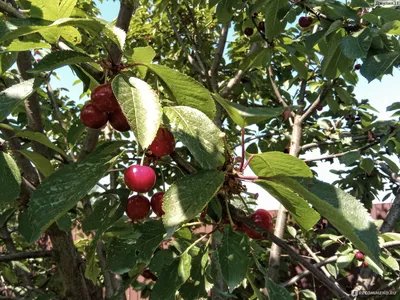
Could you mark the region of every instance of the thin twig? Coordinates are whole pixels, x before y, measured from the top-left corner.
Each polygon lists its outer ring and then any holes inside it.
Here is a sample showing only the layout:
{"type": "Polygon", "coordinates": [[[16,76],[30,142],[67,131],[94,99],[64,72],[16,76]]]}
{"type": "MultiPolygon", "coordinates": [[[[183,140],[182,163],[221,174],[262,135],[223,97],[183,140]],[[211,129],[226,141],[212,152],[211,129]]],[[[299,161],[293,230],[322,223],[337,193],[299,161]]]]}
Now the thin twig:
{"type": "Polygon", "coordinates": [[[223,55],[225,48],[228,34],[231,22],[228,22],[228,23],[222,26],[217,48],[215,54],[214,59],[212,63],[212,65],[209,71],[209,76],[211,80],[212,85],[214,92],[218,92],[218,71],[221,59],[223,55]]]}
{"type": "Polygon", "coordinates": [[[324,98],[329,89],[332,87],[332,83],[330,81],[325,88],[322,88],[322,89],[316,100],[305,110],[304,114],[300,117],[300,121],[302,122],[307,119],[321,102],[324,98]]]}
{"type": "Polygon", "coordinates": [[[0,262],[4,262],[13,261],[23,260],[31,258],[36,258],[53,257],[55,253],[53,250],[46,250],[42,251],[22,252],[13,253],[9,254],[0,253],[0,262]]]}

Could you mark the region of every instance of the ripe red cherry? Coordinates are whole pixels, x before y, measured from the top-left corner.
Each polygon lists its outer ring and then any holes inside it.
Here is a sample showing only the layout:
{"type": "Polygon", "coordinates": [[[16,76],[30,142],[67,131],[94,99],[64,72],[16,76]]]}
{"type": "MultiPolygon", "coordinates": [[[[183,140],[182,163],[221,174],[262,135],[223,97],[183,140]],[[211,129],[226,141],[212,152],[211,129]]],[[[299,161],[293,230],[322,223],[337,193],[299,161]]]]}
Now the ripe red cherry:
{"type": "Polygon", "coordinates": [[[126,213],[129,218],[134,221],[138,220],[143,219],[148,216],[148,215],[150,211],[150,203],[147,197],[140,195],[136,195],[131,197],[130,197],[127,202],[126,209],[126,213]]]}
{"type": "Polygon", "coordinates": [[[155,281],[159,278],[157,276],[152,273],[149,269],[147,269],[143,271],[142,276],[146,279],[150,279],[154,281],[155,281]]]}
{"type": "Polygon", "coordinates": [[[357,260],[362,261],[363,261],[365,257],[363,253],[359,251],[357,252],[356,252],[355,256],[357,260]]]}
{"type": "Polygon", "coordinates": [[[304,28],[308,27],[312,24],[313,20],[313,18],[309,17],[304,17],[304,16],[299,18],[299,26],[304,28]]]}
{"type": "MultiPolygon", "coordinates": [[[[258,209],[251,215],[250,219],[262,228],[271,232],[273,228],[273,224],[272,217],[269,212],[263,209],[258,209]]],[[[264,237],[246,226],[243,226],[242,230],[251,238],[254,239],[261,239],[264,237]]]]}
{"type": "Polygon", "coordinates": [[[153,169],[147,166],[133,165],[126,169],[124,176],[124,180],[127,187],[132,190],[141,193],[147,192],[153,188],[155,184],[156,179],[156,175],[153,169]]]}
{"type": "Polygon", "coordinates": [[[119,110],[108,114],[110,115],[109,116],[109,121],[111,125],[114,129],[118,131],[123,132],[130,130],[130,126],[125,116],[122,111],[123,110],[119,110]]]}
{"type": "Polygon", "coordinates": [[[170,154],[174,151],[175,147],[175,141],[174,137],[170,131],[166,128],[161,128],[160,126],[157,133],[155,138],[149,148],[149,149],[152,153],[152,155],[154,155],[158,157],[166,156],[170,154]]]}
{"type": "Polygon", "coordinates": [[[248,27],[244,29],[244,34],[249,37],[249,36],[253,35],[254,31],[254,29],[249,27],[248,27]]]}
{"type": "Polygon", "coordinates": [[[113,91],[112,90],[111,84],[107,84],[101,85],[97,87],[92,91],[91,98],[92,103],[96,106],[97,109],[104,112],[113,112],[121,109],[118,102],[114,95],[113,91]]]}
{"type": "Polygon", "coordinates": [[[360,70],[361,68],[361,64],[356,64],[354,67],[355,70],[360,70]]]}
{"type": "Polygon", "coordinates": [[[321,105],[319,105],[315,108],[319,111],[323,110],[323,106],[321,105]]]}
{"type": "Polygon", "coordinates": [[[258,26],[257,26],[260,31],[264,31],[265,29],[265,23],[266,22],[262,21],[260,22],[259,22],[258,26]]]}
{"type": "Polygon", "coordinates": [[[369,266],[367,262],[365,261],[362,262],[363,267],[368,267],[369,266]]]}
{"type": "Polygon", "coordinates": [[[86,103],[83,107],[81,111],[80,118],[83,124],[87,127],[94,129],[98,129],[102,127],[106,124],[108,120],[108,114],[99,110],[91,103],[86,103]]]}
{"type": "Polygon", "coordinates": [[[163,192],[156,192],[151,198],[151,207],[154,213],[159,217],[165,214],[166,213],[162,210],[163,198],[165,193],[163,192]]]}

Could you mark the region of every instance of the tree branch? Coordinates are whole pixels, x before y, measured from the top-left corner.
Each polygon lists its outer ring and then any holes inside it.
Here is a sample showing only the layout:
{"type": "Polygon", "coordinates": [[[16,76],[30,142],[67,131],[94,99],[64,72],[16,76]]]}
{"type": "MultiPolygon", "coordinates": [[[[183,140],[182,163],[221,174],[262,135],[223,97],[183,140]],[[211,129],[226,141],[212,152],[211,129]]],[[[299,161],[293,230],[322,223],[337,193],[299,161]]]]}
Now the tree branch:
{"type": "Polygon", "coordinates": [[[324,98],[329,89],[332,87],[332,82],[328,82],[327,86],[321,90],[321,91],[317,98],[305,111],[302,115],[300,119],[301,122],[305,121],[312,113],[321,102],[324,98]]]}
{"type": "Polygon", "coordinates": [[[293,249],[289,245],[279,238],[272,233],[261,228],[257,224],[243,216],[243,213],[238,210],[237,208],[232,205],[228,205],[231,212],[232,218],[236,221],[240,222],[260,234],[265,238],[271,241],[287,252],[293,261],[297,262],[303,265],[323,284],[336,295],[343,299],[351,299],[348,294],[343,291],[340,287],[324,275],[321,271],[311,264],[308,260],[304,258],[293,249]]]}
{"type": "Polygon", "coordinates": [[[10,254],[8,254],[0,253],[0,262],[7,262],[12,261],[23,260],[31,258],[39,258],[50,257],[54,257],[54,253],[55,254],[53,250],[46,250],[44,251],[21,252],[18,252],[10,254]]]}
{"type": "Polygon", "coordinates": [[[167,17],[169,21],[177,39],[179,44],[180,44],[182,49],[185,53],[187,56],[189,62],[199,74],[204,75],[202,76],[206,75],[197,64],[195,61],[195,59],[191,56],[182,39],[179,34],[179,32],[173,20],[170,12],[168,8],[166,8],[167,17]]]}
{"type": "Polygon", "coordinates": [[[223,55],[225,48],[228,34],[230,26],[230,22],[228,22],[228,23],[222,26],[217,48],[216,51],[211,67],[208,73],[209,77],[210,77],[214,92],[218,92],[218,71],[220,64],[221,59],[223,55]]]}
{"type": "Polygon", "coordinates": [[[0,0],[0,12],[1,12],[9,16],[11,16],[17,18],[25,18],[27,17],[12,6],[12,5],[2,0],[0,0]]]}
{"type": "MultiPolygon", "coordinates": [[[[301,279],[306,276],[312,273],[308,270],[306,270],[303,272],[295,276],[289,280],[281,284],[281,286],[286,287],[294,284],[301,279]]],[[[328,264],[334,262],[339,258],[336,255],[329,258],[319,262],[313,265],[315,268],[319,268],[328,264]]]]}
{"type": "Polygon", "coordinates": [[[357,149],[354,149],[346,152],[335,154],[322,156],[314,158],[308,159],[304,159],[303,161],[307,163],[308,162],[318,161],[323,160],[337,158],[342,157],[347,154],[355,152],[360,152],[372,147],[380,143],[380,141],[379,140],[372,143],[366,145],[357,149]]]}

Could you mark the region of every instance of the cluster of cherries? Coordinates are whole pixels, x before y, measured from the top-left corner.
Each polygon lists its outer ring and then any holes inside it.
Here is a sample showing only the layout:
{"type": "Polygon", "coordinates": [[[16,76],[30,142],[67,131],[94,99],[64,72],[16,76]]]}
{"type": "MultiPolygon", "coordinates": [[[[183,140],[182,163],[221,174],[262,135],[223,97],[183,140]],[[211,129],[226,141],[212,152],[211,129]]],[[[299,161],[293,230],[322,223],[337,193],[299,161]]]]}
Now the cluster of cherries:
{"type": "MultiPolygon", "coordinates": [[[[313,22],[313,18],[312,17],[304,16],[302,17],[300,17],[298,23],[300,27],[305,28],[309,27],[313,22]]],[[[250,27],[246,27],[244,30],[244,34],[249,37],[253,35],[254,31],[254,29],[250,27]]],[[[264,21],[260,21],[257,25],[258,30],[262,32],[266,31],[265,30],[265,23],[264,21]]],[[[253,13],[252,17],[255,18],[258,16],[258,13],[253,13]]]]}
{"type": "MultiPolygon", "coordinates": [[[[164,192],[157,192],[152,196],[150,202],[148,198],[140,194],[134,195],[127,200],[126,213],[129,218],[134,221],[146,218],[150,213],[150,207],[157,216],[165,215],[162,207],[164,192]]],[[[142,165],[132,165],[125,170],[124,177],[125,184],[129,189],[138,193],[147,193],[154,187],[156,180],[156,175],[154,171],[151,167],[142,165]]],[[[175,139],[171,132],[166,128],[160,127],[155,138],[149,148],[151,155],[158,157],[166,156],[172,153],[175,148],[175,139]]]]}
{"type": "Polygon", "coordinates": [[[102,128],[108,121],[112,127],[116,130],[122,132],[130,130],[130,126],[125,116],[122,111],[120,106],[112,90],[111,84],[107,83],[99,86],[95,88],[91,94],[91,100],[89,103],[85,104],[81,111],[80,118],[82,122],[85,126],[93,129],[97,129],[102,128]]]}
{"type": "Polygon", "coordinates": [[[362,252],[358,251],[355,253],[355,257],[358,261],[362,261],[362,265],[365,267],[368,267],[368,263],[365,260],[365,256],[362,252]]]}

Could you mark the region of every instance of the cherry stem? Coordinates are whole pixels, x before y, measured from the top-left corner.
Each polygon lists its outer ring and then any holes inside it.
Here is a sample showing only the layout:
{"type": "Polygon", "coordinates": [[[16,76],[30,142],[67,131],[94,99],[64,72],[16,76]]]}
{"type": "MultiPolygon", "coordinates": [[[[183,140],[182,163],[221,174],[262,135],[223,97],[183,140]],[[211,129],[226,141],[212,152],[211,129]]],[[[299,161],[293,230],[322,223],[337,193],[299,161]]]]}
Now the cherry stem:
{"type": "Polygon", "coordinates": [[[214,229],[210,232],[202,236],[194,242],[187,248],[186,249],[182,254],[183,255],[184,253],[188,253],[188,251],[196,245],[205,238],[209,236],[215,232],[218,228],[217,226],[215,229],[214,229]]]}
{"type": "Polygon", "coordinates": [[[165,179],[164,174],[162,169],[162,165],[158,163],[157,164],[160,170],[161,177],[163,188],[164,193],[166,190],[165,183],[165,179]]]}
{"type": "Polygon", "coordinates": [[[244,155],[245,157],[245,148],[244,150],[245,144],[245,140],[244,138],[245,130],[243,127],[241,130],[241,142],[242,158],[240,167],[240,171],[243,171],[243,167],[245,158],[244,155]]]}
{"type": "Polygon", "coordinates": [[[264,180],[271,181],[273,180],[269,177],[257,176],[246,176],[238,174],[232,173],[227,173],[227,174],[235,177],[241,180],[255,181],[256,180],[264,180]]]}
{"type": "Polygon", "coordinates": [[[244,165],[243,168],[244,169],[241,169],[242,172],[246,169],[248,165],[254,157],[256,155],[252,154],[251,155],[244,165]]]}
{"type": "Polygon", "coordinates": [[[144,150],[141,160],[140,165],[143,166],[144,160],[146,153],[144,150]]]}
{"type": "Polygon", "coordinates": [[[233,226],[235,225],[232,219],[231,214],[229,208],[228,201],[225,201],[226,209],[228,216],[231,227],[235,227],[233,226]]]}
{"type": "Polygon", "coordinates": [[[247,204],[241,195],[240,194],[238,195],[246,209],[249,215],[251,212],[247,204]]]}

